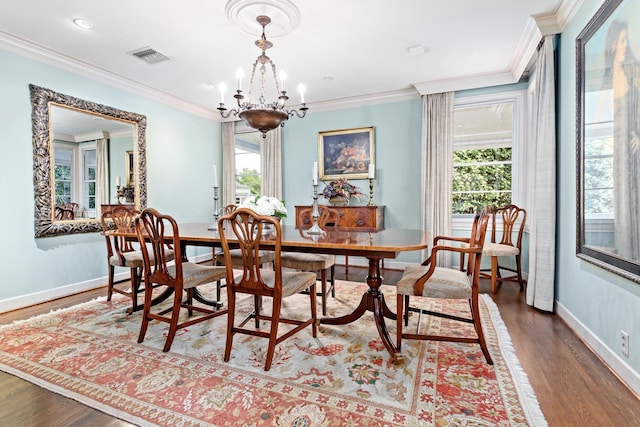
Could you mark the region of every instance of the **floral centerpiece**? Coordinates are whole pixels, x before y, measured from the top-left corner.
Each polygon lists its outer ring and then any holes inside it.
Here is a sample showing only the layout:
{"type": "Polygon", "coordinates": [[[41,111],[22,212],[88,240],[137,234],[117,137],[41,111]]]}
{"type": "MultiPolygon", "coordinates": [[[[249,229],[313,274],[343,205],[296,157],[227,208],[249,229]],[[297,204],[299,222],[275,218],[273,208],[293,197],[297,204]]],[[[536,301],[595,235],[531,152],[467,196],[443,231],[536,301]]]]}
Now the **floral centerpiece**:
{"type": "Polygon", "coordinates": [[[239,207],[249,208],[260,215],[275,216],[273,217],[283,218],[287,217],[287,211],[283,202],[276,198],[262,195],[252,196],[248,197],[241,203],[239,207]]]}
{"type": "Polygon", "coordinates": [[[322,196],[328,199],[336,198],[340,198],[345,199],[347,203],[351,197],[355,197],[358,201],[363,193],[354,185],[348,182],[348,181],[345,177],[335,181],[328,182],[322,192],[322,196]]]}

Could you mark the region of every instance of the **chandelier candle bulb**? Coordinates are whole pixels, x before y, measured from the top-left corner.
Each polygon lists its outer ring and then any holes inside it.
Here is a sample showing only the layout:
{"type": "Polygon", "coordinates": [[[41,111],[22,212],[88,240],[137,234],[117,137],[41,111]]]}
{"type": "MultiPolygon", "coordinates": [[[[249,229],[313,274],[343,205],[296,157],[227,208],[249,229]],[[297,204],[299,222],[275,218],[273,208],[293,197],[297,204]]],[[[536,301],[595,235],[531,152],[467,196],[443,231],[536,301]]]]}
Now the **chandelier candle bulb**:
{"type": "Polygon", "coordinates": [[[284,92],[285,92],[285,86],[286,74],[284,70],[281,70],[279,74],[280,74],[281,86],[281,91],[284,92]]]}
{"type": "Polygon", "coordinates": [[[370,163],[368,169],[368,178],[370,179],[374,179],[375,177],[375,165],[374,163],[370,163]]]}
{"type": "Polygon", "coordinates": [[[213,187],[218,187],[217,172],[216,166],[214,163],[213,168],[213,187]]]}
{"type": "Polygon", "coordinates": [[[224,82],[220,83],[218,88],[220,92],[220,104],[224,104],[224,94],[226,90],[226,86],[224,82]]]}
{"type": "Polygon", "coordinates": [[[312,173],[312,177],[313,185],[317,185],[318,177],[318,166],[317,162],[314,162],[313,164],[312,173]]]}
{"type": "Polygon", "coordinates": [[[303,84],[301,84],[298,86],[298,90],[300,94],[301,100],[301,104],[305,104],[304,97],[305,88],[303,84]]]}
{"type": "Polygon", "coordinates": [[[241,83],[242,85],[242,78],[244,77],[244,73],[242,69],[240,68],[239,68],[236,73],[237,81],[237,90],[240,91],[242,90],[241,83]]]}
{"type": "Polygon", "coordinates": [[[122,177],[118,176],[116,178],[116,186],[119,187],[121,186],[121,178],[122,177]]]}

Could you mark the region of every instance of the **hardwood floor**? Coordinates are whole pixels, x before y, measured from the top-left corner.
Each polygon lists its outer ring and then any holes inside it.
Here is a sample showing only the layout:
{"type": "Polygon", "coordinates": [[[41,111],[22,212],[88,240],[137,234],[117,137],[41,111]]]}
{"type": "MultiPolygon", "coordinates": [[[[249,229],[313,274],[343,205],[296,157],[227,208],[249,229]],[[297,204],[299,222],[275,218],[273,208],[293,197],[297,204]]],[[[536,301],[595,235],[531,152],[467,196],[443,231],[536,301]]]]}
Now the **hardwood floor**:
{"type": "MultiPolygon", "coordinates": [[[[518,357],[538,398],[542,410],[550,426],[640,426],[640,401],[573,333],[558,316],[541,312],[527,306],[524,301],[524,293],[520,292],[517,285],[506,282],[494,297],[511,336],[518,357]]],[[[27,426],[130,426],[127,423],[0,371],[0,426],[27,426]]],[[[83,302],[105,294],[104,288],[64,298],[48,303],[0,315],[0,325],[83,302]]],[[[336,272],[339,279],[364,281],[367,273],[366,269],[350,266],[346,275],[343,267],[338,266],[336,272]]],[[[385,283],[394,284],[402,273],[398,271],[384,270],[385,283]]],[[[480,292],[490,292],[490,283],[482,280],[480,292]]]]}

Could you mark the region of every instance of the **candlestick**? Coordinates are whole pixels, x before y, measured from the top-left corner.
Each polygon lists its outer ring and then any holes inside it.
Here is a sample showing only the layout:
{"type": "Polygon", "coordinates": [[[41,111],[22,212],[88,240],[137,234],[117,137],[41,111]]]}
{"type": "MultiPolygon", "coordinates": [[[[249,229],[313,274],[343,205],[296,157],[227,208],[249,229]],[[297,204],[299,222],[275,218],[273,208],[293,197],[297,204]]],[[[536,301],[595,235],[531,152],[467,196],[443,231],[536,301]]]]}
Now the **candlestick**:
{"type": "MultiPolygon", "coordinates": [[[[213,224],[208,227],[208,230],[218,230],[218,220],[219,216],[218,199],[219,201],[218,192],[219,188],[216,186],[213,187],[214,191],[214,212],[213,214],[214,220],[213,224]]],[[[215,169],[215,164],[214,166],[214,171],[215,169]]]]}
{"type": "Polygon", "coordinates": [[[318,224],[319,211],[318,210],[318,202],[317,181],[314,185],[313,207],[312,212],[313,224],[310,229],[306,231],[306,234],[313,235],[319,235],[324,234],[324,230],[322,230],[318,224]]]}
{"type": "Polygon", "coordinates": [[[373,179],[371,178],[369,178],[369,184],[370,192],[368,206],[375,206],[373,195],[373,179]]]}

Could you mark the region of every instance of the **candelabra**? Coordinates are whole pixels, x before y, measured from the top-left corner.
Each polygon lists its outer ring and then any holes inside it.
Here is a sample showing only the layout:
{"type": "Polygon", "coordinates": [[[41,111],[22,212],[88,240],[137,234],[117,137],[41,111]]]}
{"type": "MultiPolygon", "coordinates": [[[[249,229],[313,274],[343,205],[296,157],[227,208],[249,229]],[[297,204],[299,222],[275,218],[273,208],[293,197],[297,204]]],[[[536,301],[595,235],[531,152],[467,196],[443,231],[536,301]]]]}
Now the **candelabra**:
{"type": "Polygon", "coordinates": [[[314,187],[313,206],[312,212],[313,224],[310,229],[306,231],[307,234],[312,235],[319,235],[324,234],[324,230],[322,230],[318,224],[319,211],[318,208],[318,191],[317,193],[318,186],[315,182],[313,186],[314,187]]]}
{"type": "Polygon", "coordinates": [[[122,203],[121,200],[122,197],[124,197],[124,187],[117,185],[116,188],[116,195],[117,203],[120,204],[122,203]]]}
{"type": "Polygon", "coordinates": [[[368,206],[375,206],[373,195],[373,179],[371,178],[369,178],[369,186],[370,192],[368,206]]]}
{"type": "Polygon", "coordinates": [[[218,223],[219,213],[218,202],[219,198],[218,193],[219,187],[217,186],[213,186],[214,192],[214,212],[213,214],[214,220],[213,224],[207,229],[211,230],[218,230],[218,223]]]}

